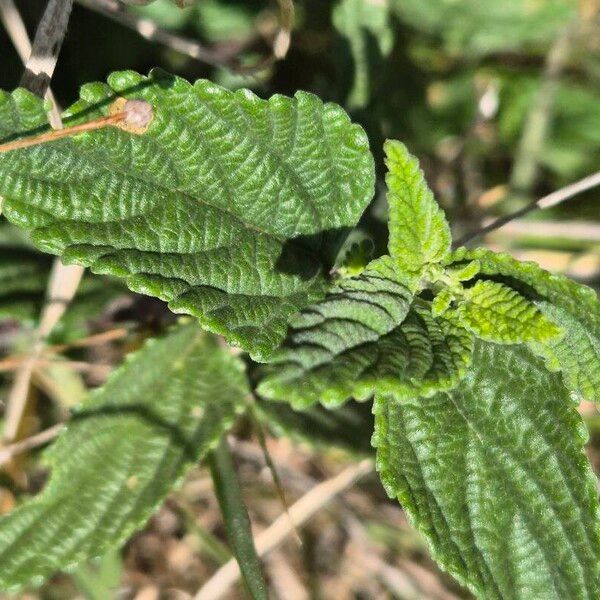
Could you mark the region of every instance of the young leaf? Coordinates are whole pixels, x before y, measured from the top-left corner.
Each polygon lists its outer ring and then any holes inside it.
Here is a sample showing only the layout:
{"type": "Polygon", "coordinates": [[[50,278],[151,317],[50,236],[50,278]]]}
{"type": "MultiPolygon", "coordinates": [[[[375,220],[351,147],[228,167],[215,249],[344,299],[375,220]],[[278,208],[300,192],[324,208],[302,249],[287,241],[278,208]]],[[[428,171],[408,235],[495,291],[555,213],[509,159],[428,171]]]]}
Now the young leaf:
{"type": "Polygon", "coordinates": [[[591,401],[600,402],[600,315],[600,303],[595,293],[591,288],[577,283],[566,277],[545,271],[534,262],[520,262],[507,254],[497,254],[483,248],[472,251],[461,248],[453,254],[452,259],[459,262],[479,259],[482,274],[496,278],[501,277],[505,283],[536,303],[539,309],[565,331],[563,338],[554,338],[541,344],[535,343],[531,346],[535,351],[549,360],[549,367],[562,370],[567,387],[576,390],[591,401]]]}
{"type": "Polygon", "coordinates": [[[386,176],[388,191],[389,217],[389,253],[404,270],[411,272],[421,272],[426,265],[441,262],[446,259],[450,251],[451,239],[450,229],[443,212],[436,202],[425,180],[417,159],[413,157],[402,143],[394,140],[387,140],[384,147],[388,172],[386,176]]]}
{"type": "Polygon", "coordinates": [[[402,287],[393,289],[391,280],[378,280],[373,271],[367,270],[360,279],[343,281],[323,302],[303,311],[284,346],[264,372],[265,377],[258,387],[258,393],[266,398],[285,401],[300,411],[318,402],[329,408],[337,407],[351,397],[361,401],[377,393],[402,397],[407,395],[424,394],[454,386],[464,373],[472,351],[472,335],[455,320],[434,318],[429,304],[418,301],[409,309],[410,297],[403,296],[402,287]]]}
{"type": "Polygon", "coordinates": [[[270,365],[265,368],[266,377],[259,386],[258,391],[263,397],[285,400],[299,410],[320,401],[328,407],[338,406],[351,396],[363,400],[373,394],[373,385],[382,384],[382,370],[391,371],[396,377],[398,365],[393,365],[393,357],[382,349],[383,345],[393,352],[395,345],[402,343],[397,335],[387,336],[404,321],[410,306],[414,281],[399,279],[390,257],[384,257],[375,261],[357,278],[341,280],[320,303],[310,306],[292,321],[288,337],[284,345],[275,355],[270,365]]]}
{"type": "Polygon", "coordinates": [[[428,541],[435,559],[479,598],[508,600],[577,598],[591,600],[600,596],[600,529],[596,480],[582,450],[588,434],[560,378],[550,372],[523,347],[496,346],[478,341],[471,369],[459,388],[427,398],[416,397],[402,402],[380,396],[375,402],[376,426],[373,442],[377,449],[378,470],[389,495],[398,499],[428,541]]]}
{"type": "Polygon", "coordinates": [[[263,577],[252,534],[248,514],[243,500],[242,493],[226,438],[222,438],[216,449],[209,454],[209,462],[216,493],[225,523],[228,537],[242,574],[249,592],[254,600],[268,600],[267,587],[263,577]]]}
{"type": "Polygon", "coordinates": [[[457,314],[462,324],[481,339],[497,343],[510,344],[522,342],[539,341],[543,342],[558,336],[561,331],[554,323],[544,316],[534,303],[528,300],[511,288],[500,283],[488,280],[480,280],[471,288],[465,290],[465,296],[457,308],[457,314]]]}
{"type": "Polygon", "coordinates": [[[532,343],[531,347],[538,354],[547,359],[547,367],[553,370],[562,370],[566,380],[566,384],[570,389],[577,390],[585,399],[600,401],[600,335],[593,329],[589,329],[573,315],[567,311],[548,302],[536,301],[537,306],[556,323],[566,331],[566,335],[544,343],[532,343]]]}
{"type": "Polygon", "coordinates": [[[66,428],[47,455],[53,470],[49,483],[37,497],[0,519],[0,589],[7,591],[29,583],[37,585],[58,570],[70,569],[84,560],[105,553],[109,548],[118,546],[143,525],[189,468],[212,448],[244,407],[244,397],[248,392],[242,363],[223,350],[194,324],[177,327],[163,339],[151,341],[131,358],[73,415],[66,428]]]}
{"type": "Polygon", "coordinates": [[[367,238],[357,242],[353,243],[346,251],[340,261],[339,268],[337,268],[338,273],[343,277],[354,277],[361,274],[373,259],[374,248],[374,244],[371,239],[367,238]]]}
{"type": "MultiPolygon", "coordinates": [[[[65,261],[90,266],[93,271],[123,277],[131,289],[167,300],[172,310],[197,316],[203,326],[242,346],[258,359],[264,359],[284,338],[288,316],[322,296],[328,271],[345,230],[356,223],[374,193],[374,165],[364,130],[352,124],[340,106],[325,104],[311,94],[299,92],[292,98],[276,95],[266,102],[245,89],[233,93],[203,79],[193,84],[155,70],[147,78],[133,72],[113,73],[106,84],[94,83],[82,87],[80,100],[68,112],[70,125],[103,115],[116,95],[150,102],[155,116],[144,135],[131,134],[111,126],[71,138],[0,154],[0,195],[4,196],[3,211],[8,220],[31,231],[34,242],[43,250],[62,256],[65,261]]],[[[5,138],[23,135],[46,122],[42,101],[20,89],[10,94],[0,93],[0,135],[5,138]]]]}

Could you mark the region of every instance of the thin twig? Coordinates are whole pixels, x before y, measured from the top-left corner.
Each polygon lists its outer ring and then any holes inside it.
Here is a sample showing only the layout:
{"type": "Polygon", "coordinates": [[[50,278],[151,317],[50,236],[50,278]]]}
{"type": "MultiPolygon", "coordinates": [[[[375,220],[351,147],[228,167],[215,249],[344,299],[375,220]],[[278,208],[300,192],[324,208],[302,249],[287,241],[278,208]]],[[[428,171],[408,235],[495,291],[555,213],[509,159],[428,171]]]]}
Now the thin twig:
{"type": "MultiPolygon", "coordinates": [[[[93,335],[65,344],[46,346],[42,349],[40,356],[43,357],[49,354],[56,353],[60,353],[75,348],[83,348],[96,346],[121,339],[127,336],[130,331],[126,328],[117,328],[93,335]]],[[[14,370],[27,359],[28,355],[16,355],[10,356],[0,361],[0,373],[14,370]]]]}
{"type": "Polygon", "coordinates": [[[467,234],[454,243],[455,248],[466,244],[485,235],[490,232],[499,228],[513,220],[521,217],[537,209],[546,209],[557,205],[583,192],[600,185],[600,170],[594,174],[586,177],[576,182],[543,197],[510,214],[498,218],[489,224],[477,230],[467,234]]]}
{"type": "MultiPolygon", "coordinates": [[[[0,19],[12,42],[23,64],[26,64],[32,52],[32,46],[25,25],[19,12],[13,0],[0,0],[0,19]]],[[[56,129],[61,127],[61,120],[59,108],[51,89],[48,87],[44,96],[46,100],[50,102],[49,121],[52,127],[56,129]]]]}
{"type": "Polygon", "coordinates": [[[209,48],[192,39],[177,34],[161,28],[150,19],[136,15],[128,11],[116,0],[77,0],[79,4],[137,32],[141,37],[151,42],[158,43],[189,57],[212,66],[226,68],[236,73],[249,75],[259,72],[272,65],[275,61],[283,59],[289,50],[291,39],[291,34],[294,18],[294,5],[292,0],[277,0],[280,10],[280,23],[279,30],[274,40],[272,54],[251,66],[241,66],[237,59],[238,51],[226,51],[209,48]]]}
{"type": "MultiPolygon", "coordinates": [[[[285,513],[281,515],[265,530],[256,537],[255,543],[258,556],[262,558],[284,541],[293,531],[292,522],[298,528],[325,506],[338,495],[353,485],[357,480],[373,471],[374,465],[372,460],[367,459],[349,467],[337,476],[318,485],[312,489],[290,507],[289,511],[290,519],[285,513]]],[[[195,595],[194,600],[217,600],[225,596],[231,587],[240,578],[240,568],[233,558],[217,571],[203,586],[195,595]]]]}
{"type": "Polygon", "coordinates": [[[10,445],[4,448],[0,449],[0,466],[4,465],[17,455],[38,447],[43,445],[56,438],[65,425],[63,423],[59,423],[41,432],[16,443],[10,445]]]}
{"type": "Polygon", "coordinates": [[[49,87],[51,81],[66,32],[74,0],[48,0],[46,8],[38,25],[32,46],[31,53],[26,63],[20,86],[43,98],[49,87]]]}
{"type": "Polygon", "coordinates": [[[506,224],[498,234],[503,237],[510,238],[557,238],[567,241],[570,246],[577,247],[593,245],[600,243],[600,223],[580,220],[544,221],[532,221],[516,219],[506,224]]]}
{"type": "MultiPolygon", "coordinates": [[[[23,83],[42,96],[46,96],[65,33],[72,5],[72,0],[49,0],[32,44],[27,36],[26,30],[13,2],[2,0],[0,7],[10,37],[25,63],[25,77],[23,83]],[[24,52],[28,46],[32,49],[27,58],[24,52]]],[[[83,268],[78,266],[64,266],[59,259],[55,259],[47,290],[47,298],[40,319],[31,351],[26,360],[20,365],[8,396],[3,437],[5,442],[10,442],[16,439],[21,421],[26,405],[31,379],[37,360],[44,348],[46,339],[64,313],[69,302],[75,294],[83,273],[83,268]]],[[[49,116],[50,123],[58,129],[63,128],[59,112],[55,105],[49,116]]]]}

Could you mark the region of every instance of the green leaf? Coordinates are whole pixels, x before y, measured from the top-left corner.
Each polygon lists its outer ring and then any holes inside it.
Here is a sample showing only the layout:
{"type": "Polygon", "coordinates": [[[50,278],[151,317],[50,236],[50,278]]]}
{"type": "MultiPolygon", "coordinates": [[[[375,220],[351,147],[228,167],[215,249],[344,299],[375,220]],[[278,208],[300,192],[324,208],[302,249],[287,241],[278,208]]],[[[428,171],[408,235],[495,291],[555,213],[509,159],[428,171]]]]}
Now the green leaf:
{"type": "MultiPolygon", "coordinates": [[[[398,396],[426,394],[455,385],[462,376],[470,360],[473,336],[454,319],[433,317],[430,303],[416,301],[409,310],[411,299],[402,285],[385,278],[381,279],[376,271],[367,269],[358,279],[342,281],[323,302],[304,311],[292,326],[288,339],[271,364],[263,369],[264,378],[258,386],[258,393],[266,398],[288,402],[296,409],[302,410],[318,402],[329,408],[337,407],[351,397],[363,402],[377,392],[398,396]]],[[[386,257],[372,264],[389,264],[390,258],[386,257]]]]}
{"type": "Polygon", "coordinates": [[[39,495],[0,519],[0,588],[6,591],[27,584],[37,585],[58,570],[71,569],[83,560],[103,554],[109,549],[120,545],[144,524],[190,467],[210,450],[244,407],[244,398],[248,391],[242,363],[220,348],[215,340],[202,333],[195,324],[177,327],[163,339],[150,341],[144,348],[129,358],[124,366],[76,412],[48,454],[52,472],[49,483],[39,495]]]}
{"type": "Polygon", "coordinates": [[[450,307],[452,303],[455,299],[454,293],[447,287],[445,287],[437,294],[432,302],[432,314],[435,316],[439,316],[444,314],[450,307]]]}
{"type": "Polygon", "coordinates": [[[267,587],[263,577],[252,534],[247,510],[243,500],[242,493],[226,438],[223,437],[216,449],[209,454],[209,462],[216,493],[225,523],[228,537],[248,590],[254,600],[268,600],[267,587]]]}
{"type": "MultiPolygon", "coordinates": [[[[334,257],[348,228],[355,225],[374,192],[374,166],[366,135],[336,104],[324,104],[312,94],[299,92],[292,98],[276,95],[266,102],[245,89],[233,93],[203,79],[193,84],[155,70],[147,78],[133,72],[113,73],[106,84],[94,83],[82,87],[81,100],[70,109],[69,125],[105,114],[114,95],[147,100],[154,108],[154,118],[146,134],[136,135],[110,127],[52,143],[0,154],[0,195],[4,196],[3,211],[8,220],[31,231],[32,239],[42,250],[63,256],[65,261],[90,266],[93,271],[123,277],[131,289],[167,300],[173,311],[195,315],[206,328],[224,336],[262,360],[284,339],[288,316],[322,296],[334,257]]],[[[40,127],[46,120],[41,101],[21,89],[0,95],[0,135],[7,137],[40,127]]]]}
{"type": "Polygon", "coordinates": [[[569,312],[548,302],[536,301],[537,306],[558,324],[567,334],[555,340],[551,340],[544,344],[534,343],[530,345],[535,352],[546,359],[548,369],[563,371],[566,380],[566,384],[570,389],[577,390],[583,397],[592,401],[600,402],[600,337],[597,330],[586,328],[585,323],[579,320],[569,312]]]}
{"type": "Polygon", "coordinates": [[[333,25],[348,41],[354,65],[354,74],[352,86],[346,104],[351,108],[362,108],[367,105],[370,99],[373,80],[377,70],[373,55],[374,46],[381,56],[387,56],[392,50],[394,38],[389,15],[389,7],[387,2],[374,2],[370,0],[340,0],[333,8],[332,17],[333,25]]]}
{"type": "Polygon", "coordinates": [[[554,338],[542,344],[534,343],[531,346],[536,352],[548,359],[548,367],[562,370],[566,386],[581,394],[590,401],[600,402],[600,303],[596,294],[591,288],[577,283],[567,277],[547,272],[534,262],[520,262],[507,254],[497,254],[483,248],[472,251],[462,248],[453,253],[452,259],[456,262],[467,261],[475,259],[479,260],[482,274],[502,280],[527,298],[531,299],[546,316],[557,323],[565,332],[563,338],[554,338]]]}
{"type": "Polygon", "coordinates": [[[413,310],[424,325],[425,336],[429,345],[431,358],[428,362],[426,371],[419,365],[417,371],[407,370],[411,377],[411,382],[401,394],[397,390],[394,394],[396,398],[401,397],[413,397],[417,395],[430,395],[438,391],[454,388],[463,377],[472,360],[474,337],[452,314],[445,314],[441,316],[435,316],[432,311],[432,304],[417,300],[413,306],[413,310]]]}
{"type": "Polygon", "coordinates": [[[389,495],[398,499],[417,528],[425,535],[436,561],[480,598],[510,600],[596,599],[600,594],[600,543],[599,510],[595,478],[582,450],[588,434],[559,377],[548,372],[524,347],[497,346],[478,341],[471,369],[459,388],[427,398],[415,397],[401,402],[379,396],[375,403],[376,427],[373,442],[377,449],[378,470],[389,495]]]}
{"type": "Polygon", "coordinates": [[[543,342],[556,337],[560,334],[561,330],[551,321],[530,301],[511,288],[501,283],[488,280],[479,280],[473,287],[466,289],[456,311],[461,323],[478,337],[484,340],[504,344],[512,344],[522,342],[539,341],[543,342]]]}
{"type": "Polygon", "coordinates": [[[337,270],[342,277],[354,277],[360,275],[372,260],[374,252],[374,244],[371,239],[365,238],[359,242],[355,242],[347,248],[341,259],[339,268],[337,270]]]}
{"type": "Polygon", "coordinates": [[[270,365],[265,368],[265,378],[258,387],[259,394],[268,398],[285,400],[295,408],[302,409],[320,401],[327,407],[336,407],[352,396],[363,401],[373,394],[373,388],[383,384],[384,371],[397,377],[397,368],[390,353],[403,335],[390,333],[404,321],[410,306],[414,281],[400,279],[389,256],[374,261],[358,278],[343,279],[334,287],[323,301],[306,309],[291,322],[289,335],[284,345],[275,355],[270,365]]]}
{"type": "Polygon", "coordinates": [[[425,180],[417,159],[413,157],[402,143],[394,140],[387,140],[384,147],[388,172],[386,176],[388,191],[389,217],[389,253],[405,271],[420,273],[429,264],[442,262],[449,255],[451,243],[451,233],[443,212],[436,202],[425,180]]]}

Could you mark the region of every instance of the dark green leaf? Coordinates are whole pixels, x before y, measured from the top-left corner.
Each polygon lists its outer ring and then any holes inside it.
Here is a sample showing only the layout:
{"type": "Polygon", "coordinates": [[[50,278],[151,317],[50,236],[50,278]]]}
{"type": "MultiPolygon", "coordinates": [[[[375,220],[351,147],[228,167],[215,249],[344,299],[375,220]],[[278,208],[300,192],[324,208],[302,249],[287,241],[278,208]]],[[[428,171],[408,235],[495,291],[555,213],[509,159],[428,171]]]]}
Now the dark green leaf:
{"type": "Polygon", "coordinates": [[[390,496],[397,497],[414,522],[428,540],[435,560],[481,598],[509,600],[596,599],[600,594],[600,542],[599,509],[595,478],[582,449],[588,435],[574,404],[558,376],[547,372],[541,360],[534,358],[525,348],[477,343],[472,368],[457,389],[425,398],[417,396],[401,401],[379,396],[376,401],[376,430],[373,441],[378,450],[378,470],[390,496]]]}
{"type": "Polygon", "coordinates": [[[0,519],[0,588],[6,591],[30,583],[37,585],[58,570],[69,569],[86,559],[103,554],[110,548],[119,546],[143,525],[189,468],[212,448],[244,407],[244,397],[248,392],[242,364],[219,347],[216,342],[192,324],[176,328],[163,339],[151,341],[127,361],[73,416],[48,455],[52,471],[50,481],[40,495],[0,519]]]}
{"type": "MultiPolygon", "coordinates": [[[[116,128],[106,128],[48,144],[0,154],[0,189],[5,217],[28,230],[38,247],[99,272],[123,277],[131,289],[167,300],[174,311],[195,315],[205,327],[228,338],[262,360],[284,339],[288,316],[322,296],[330,266],[347,227],[354,226],[373,195],[374,167],[365,132],[352,124],[340,106],[322,103],[316,96],[298,91],[294,99],[276,95],[266,102],[245,89],[234,93],[202,79],[194,84],[155,70],[148,78],[129,71],[110,75],[109,84],[95,83],[82,87],[81,100],[69,110],[69,125],[104,114],[115,94],[147,100],[154,109],[154,119],[145,135],[134,135],[116,128]]],[[[12,94],[0,93],[0,135],[7,137],[41,127],[46,118],[41,101],[24,91],[18,89],[12,94]]]]}

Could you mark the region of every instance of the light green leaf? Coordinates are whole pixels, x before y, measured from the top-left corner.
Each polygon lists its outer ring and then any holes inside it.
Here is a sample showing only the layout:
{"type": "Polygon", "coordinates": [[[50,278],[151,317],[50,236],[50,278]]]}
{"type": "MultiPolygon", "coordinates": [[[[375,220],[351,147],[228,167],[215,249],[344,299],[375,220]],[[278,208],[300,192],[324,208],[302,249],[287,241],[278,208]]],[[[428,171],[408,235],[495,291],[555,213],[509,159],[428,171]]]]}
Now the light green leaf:
{"type": "MultiPolygon", "coordinates": [[[[322,296],[333,259],[348,228],[355,225],[374,192],[374,165],[364,130],[352,123],[341,108],[300,91],[293,99],[278,95],[265,102],[246,90],[231,92],[203,79],[192,85],[182,79],[155,70],[147,78],[132,72],[113,73],[108,84],[94,83],[82,87],[81,100],[70,109],[73,124],[105,113],[114,95],[144,99],[152,104],[155,115],[148,131],[140,136],[114,128],[106,128],[68,139],[0,155],[0,195],[4,196],[3,211],[8,220],[31,231],[33,240],[42,250],[63,256],[64,260],[90,266],[93,271],[122,276],[131,289],[167,300],[172,310],[197,316],[203,326],[237,343],[258,359],[264,359],[284,338],[288,316],[322,296]]],[[[18,89],[12,94],[0,93],[0,135],[6,137],[42,126],[46,117],[40,100],[18,89]]]]}
{"type": "Polygon", "coordinates": [[[384,147],[388,172],[386,176],[388,191],[389,217],[389,253],[405,271],[420,273],[427,264],[443,262],[450,252],[451,238],[450,229],[443,212],[436,202],[425,180],[417,159],[413,157],[402,143],[394,140],[387,140],[384,147]]]}
{"type": "Polygon", "coordinates": [[[453,292],[449,288],[445,287],[437,294],[432,302],[432,314],[435,316],[439,316],[445,313],[450,307],[455,298],[453,292]]]}
{"type": "Polygon", "coordinates": [[[354,65],[354,74],[353,83],[346,104],[351,108],[362,108],[368,104],[371,94],[372,80],[377,70],[372,59],[374,52],[378,52],[382,56],[387,56],[392,50],[394,38],[390,20],[388,3],[375,0],[341,0],[333,7],[332,20],[334,26],[348,41],[354,65]]]}
{"type": "Polygon", "coordinates": [[[566,381],[566,385],[571,389],[576,390],[585,398],[595,402],[600,402],[600,337],[595,330],[586,328],[584,323],[567,311],[548,302],[536,301],[537,306],[567,333],[555,340],[550,340],[544,344],[532,343],[531,346],[535,352],[547,360],[547,365],[550,369],[563,371],[566,381]]]}
{"type": "Polygon", "coordinates": [[[389,351],[402,341],[403,333],[389,334],[404,321],[411,303],[414,281],[400,279],[389,256],[374,261],[358,278],[342,279],[320,303],[310,306],[291,322],[290,331],[284,345],[275,355],[270,365],[265,368],[266,377],[259,386],[258,391],[264,397],[284,400],[300,410],[320,401],[328,407],[338,406],[351,396],[364,401],[371,395],[375,386],[384,385],[384,373],[393,373],[395,379],[399,365],[395,365],[389,351]]]}
{"type": "Polygon", "coordinates": [[[456,269],[449,268],[448,273],[451,279],[460,282],[470,281],[480,272],[480,266],[479,261],[475,260],[465,265],[457,267],[456,269]]]}
{"type": "Polygon", "coordinates": [[[496,346],[478,341],[471,370],[457,389],[427,398],[415,397],[401,402],[380,396],[375,402],[376,426],[373,442],[377,449],[377,466],[389,495],[398,499],[417,528],[425,535],[436,561],[480,598],[510,600],[592,600],[600,596],[600,543],[599,510],[595,478],[582,450],[588,434],[560,378],[550,372],[523,347],[496,346]]]}
{"type": "Polygon", "coordinates": [[[459,303],[456,312],[462,324],[480,338],[487,341],[504,344],[535,341],[546,341],[556,337],[561,333],[560,328],[542,314],[535,304],[522,296],[517,292],[504,284],[488,280],[481,280],[476,282],[474,286],[464,291],[464,296],[459,303]]]}
{"type": "Polygon", "coordinates": [[[371,261],[373,257],[374,249],[374,244],[371,239],[366,238],[349,246],[343,256],[338,269],[339,274],[343,277],[354,277],[361,274],[371,261]]]}
{"type": "Polygon", "coordinates": [[[0,589],[6,591],[29,583],[37,585],[58,570],[69,569],[86,559],[104,554],[109,548],[118,546],[143,525],[189,468],[213,447],[244,406],[244,398],[248,391],[242,363],[223,350],[194,324],[177,327],[163,339],[151,341],[127,361],[73,416],[48,455],[52,471],[49,483],[37,497],[0,519],[0,589]]]}
{"type": "Polygon", "coordinates": [[[507,254],[497,254],[483,248],[472,251],[462,248],[453,253],[452,259],[459,262],[478,259],[481,266],[481,273],[496,278],[501,277],[505,283],[536,303],[539,309],[550,319],[556,322],[564,331],[564,337],[551,339],[542,344],[533,344],[532,349],[549,360],[548,366],[562,371],[565,378],[565,385],[581,394],[590,401],[600,402],[600,315],[600,303],[596,294],[591,288],[577,283],[567,277],[547,272],[534,262],[520,262],[507,254]]]}

